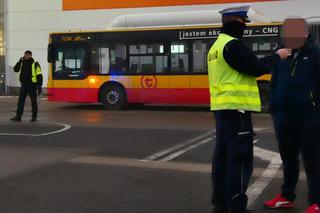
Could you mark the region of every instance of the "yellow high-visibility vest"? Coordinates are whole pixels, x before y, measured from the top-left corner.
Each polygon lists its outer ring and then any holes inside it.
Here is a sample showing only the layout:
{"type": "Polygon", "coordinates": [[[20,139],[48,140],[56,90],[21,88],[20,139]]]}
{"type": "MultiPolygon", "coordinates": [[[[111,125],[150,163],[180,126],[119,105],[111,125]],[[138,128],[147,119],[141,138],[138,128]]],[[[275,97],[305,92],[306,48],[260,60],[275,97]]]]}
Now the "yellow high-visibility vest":
{"type": "MultiPolygon", "coordinates": [[[[32,79],[31,79],[33,83],[37,83],[37,75],[43,74],[42,73],[40,66],[35,67],[37,66],[35,66],[36,62],[35,61],[32,65],[32,79]]],[[[19,78],[20,80],[21,71],[23,63],[21,63],[19,74],[19,78]]]]}
{"type": "Polygon", "coordinates": [[[225,60],[223,54],[224,49],[226,44],[231,41],[237,39],[235,38],[223,33],[221,33],[216,41],[211,48],[208,54],[208,67],[209,81],[211,108],[212,111],[221,110],[243,110],[261,112],[261,103],[258,86],[255,77],[240,73],[231,67],[225,60]]]}

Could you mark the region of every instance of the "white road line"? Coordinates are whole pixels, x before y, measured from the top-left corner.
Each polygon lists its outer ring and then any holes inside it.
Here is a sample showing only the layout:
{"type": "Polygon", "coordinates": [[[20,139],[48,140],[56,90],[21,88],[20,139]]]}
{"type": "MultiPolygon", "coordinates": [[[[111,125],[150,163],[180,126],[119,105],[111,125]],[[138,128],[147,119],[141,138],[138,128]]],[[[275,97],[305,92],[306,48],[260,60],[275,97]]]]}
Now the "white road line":
{"type": "Polygon", "coordinates": [[[151,155],[140,161],[150,161],[155,160],[168,154],[175,151],[187,146],[188,146],[196,142],[213,134],[214,133],[210,131],[193,138],[184,142],[168,148],[157,153],[151,155]]]}
{"type": "Polygon", "coordinates": [[[212,142],[213,138],[214,137],[209,137],[211,138],[207,138],[194,144],[189,146],[174,153],[173,153],[162,159],[160,159],[160,161],[165,162],[172,160],[187,152],[197,148],[202,145],[206,144],[210,142],[212,142]]]}
{"type": "Polygon", "coordinates": [[[17,98],[19,96],[0,96],[0,99],[8,99],[17,98]]]}
{"type": "Polygon", "coordinates": [[[257,147],[254,147],[254,152],[256,157],[260,158],[263,160],[267,161],[271,161],[267,168],[260,176],[249,188],[247,191],[247,195],[249,199],[248,202],[248,206],[251,207],[260,195],[276,176],[282,164],[281,158],[280,157],[278,153],[268,150],[257,147]]]}
{"type": "Polygon", "coordinates": [[[255,145],[258,141],[259,142],[260,139],[258,138],[254,140],[253,142],[255,145]]]}
{"type": "Polygon", "coordinates": [[[269,128],[254,128],[254,131],[257,132],[267,130],[269,128]]]}
{"type": "MultiPolygon", "coordinates": [[[[88,164],[98,165],[126,167],[139,168],[157,169],[162,170],[172,170],[176,171],[197,172],[202,173],[207,175],[211,174],[212,166],[211,164],[186,163],[184,162],[162,162],[156,161],[142,162],[141,160],[125,158],[120,158],[101,156],[81,156],[68,161],[69,163],[88,164]]],[[[253,173],[253,177],[262,177],[265,170],[265,168],[255,168],[253,173]]],[[[300,180],[306,181],[306,177],[305,173],[301,170],[300,175],[302,177],[300,180]]],[[[282,175],[278,173],[274,178],[281,179],[282,175]]]]}
{"type": "MultiPolygon", "coordinates": [[[[246,192],[249,198],[248,205],[250,208],[265,189],[277,175],[282,163],[281,159],[278,153],[255,146],[254,149],[254,156],[259,158],[265,161],[269,161],[270,163],[268,166],[257,179],[249,188],[246,192]]],[[[157,160],[163,162],[167,162],[176,158],[189,151],[207,143],[213,140],[214,136],[201,140],[202,139],[212,134],[210,131],[204,134],[196,137],[181,144],[174,146],[162,151],[148,157],[141,161],[148,161],[157,160]],[[161,159],[159,159],[164,156],[167,156],[161,159]],[[167,154],[172,153],[169,155],[167,154]]],[[[255,128],[254,131],[258,132],[267,130],[267,128],[255,128]]],[[[261,139],[256,139],[253,141],[255,145],[261,139]]]]}
{"type": "MultiPolygon", "coordinates": [[[[14,99],[20,97],[18,96],[0,96],[0,99],[14,99]]],[[[42,98],[38,98],[43,101],[48,100],[48,98],[46,97],[40,97],[42,98]]]]}
{"type": "Polygon", "coordinates": [[[65,127],[59,130],[47,133],[40,134],[37,136],[46,136],[56,134],[67,131],[68,130],[71,128],[71,125],[59,123],[51,123],[54,124],[63,126],[65,127]]]}
{"type": "Polygon", "coordinates": [[[67,131],[68,130],[72,127],[71,125],[59,123],[49,122],[45,123],[41,123],[44,124],[52,124],[56,125],[63,126],[63,128],[58,130],[45,133],[39,134],[32,134],[20,133],[22,134],[16,133],[1,133],[0,131],[0,136],[26,136],[35,137],[46,136],[56,134],[67,131]]]}
{"type": "MultiPolygon", "coordinates": [[[[173,146],[154,154],[149,156],[142,160],[140,161],[149,161],[156,160],[172,152],[176,151],[178,152],[175,153],[177,153],[181,152],[176,150],[178,150],[190,145],[204,138],[213,134],[214,133],[210,131],[210,132],[205,133],[196,137],[186,141],[180,144],[173,146]]],[[[268,128],[255,128],[254,131],[256,131],[256,132],[265,130],[268,128]]],[[[254,140],[254,144],[255,143],[259,141],[259,139],[254,140]]],[[[174,153],[171,155],[173,156],[176,154],[174,153]]],[[[164,159],[166,159],[165,157],[164,159]]],[[[162,160],[163,162],[163,159],[162,160]]]]}

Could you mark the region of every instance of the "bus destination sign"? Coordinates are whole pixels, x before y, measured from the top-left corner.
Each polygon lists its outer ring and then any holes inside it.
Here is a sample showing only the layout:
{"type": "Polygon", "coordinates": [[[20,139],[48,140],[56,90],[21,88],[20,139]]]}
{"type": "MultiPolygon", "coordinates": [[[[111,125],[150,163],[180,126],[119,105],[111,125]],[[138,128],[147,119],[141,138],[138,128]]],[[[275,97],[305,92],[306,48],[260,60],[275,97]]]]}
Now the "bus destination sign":
{"type": "Polygon", "coordinates": [[[59,37],[60,38],[59,40],[63,42],[71,42],[86,41],[91,40],[91,37],[89,36],[73,35],[68,35],[59,37]]]}
{"type": "MultiPolygon", "coordinates": [[[[179,32],[179,36],[180,40],[184,40],[203,39],[208,39],[217,38],[221,32],[221,28],[211,29],[200,29],[184,30],[180,30],[179,32]]],[[[280,26],[260,26],[256,27],[249,27],[245,30],[244,37],[275,37],[279,36],[280,30],[280,26]]]]}

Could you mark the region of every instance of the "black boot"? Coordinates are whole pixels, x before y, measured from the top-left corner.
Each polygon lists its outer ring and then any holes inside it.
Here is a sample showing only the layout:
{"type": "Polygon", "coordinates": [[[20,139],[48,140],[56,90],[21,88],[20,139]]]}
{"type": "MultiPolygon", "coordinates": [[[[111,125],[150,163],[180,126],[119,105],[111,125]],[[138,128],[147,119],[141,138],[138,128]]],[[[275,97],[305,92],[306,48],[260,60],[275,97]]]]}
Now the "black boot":
{"type": "Polygon", "coordinates": [[[33,122],[36,122],[37,121],[37,117],[31,117],[33,118],[29,121],[33,122]]]}
{"type": "Polygon", "coordinates": [[[21,116],[20,116],[17,115],[9,120],[19,122],[21,121],[21,116]]]}
{"type": "Polygon", "coordinates": [[[243,193],[242,193],[234,196],[232,200],[230,202],[229,207],[230,205],[229,212],[227,213],[247,213],[251,212],[246,209],[246,208],[248,201],[247,195],[243,193]]]}

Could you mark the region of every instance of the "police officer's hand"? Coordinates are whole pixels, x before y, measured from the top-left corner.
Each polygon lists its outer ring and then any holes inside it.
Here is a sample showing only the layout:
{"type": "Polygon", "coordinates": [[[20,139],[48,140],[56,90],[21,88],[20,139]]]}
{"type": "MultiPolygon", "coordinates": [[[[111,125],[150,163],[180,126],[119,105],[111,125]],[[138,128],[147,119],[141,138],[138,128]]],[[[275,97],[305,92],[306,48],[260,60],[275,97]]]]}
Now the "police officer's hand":
{"type": "Polygon", "coordinates": [[[42,95],[42,87],[40,86],[37,87],[37,92],[38,96],[42,95]]]}
{"type": "Polygon", "coordinates": [[[285,48],[281,49],[280,49],[275,53],[279,55],[282,60],[287,59],[292,53],[292,49],[285,48]]]}

